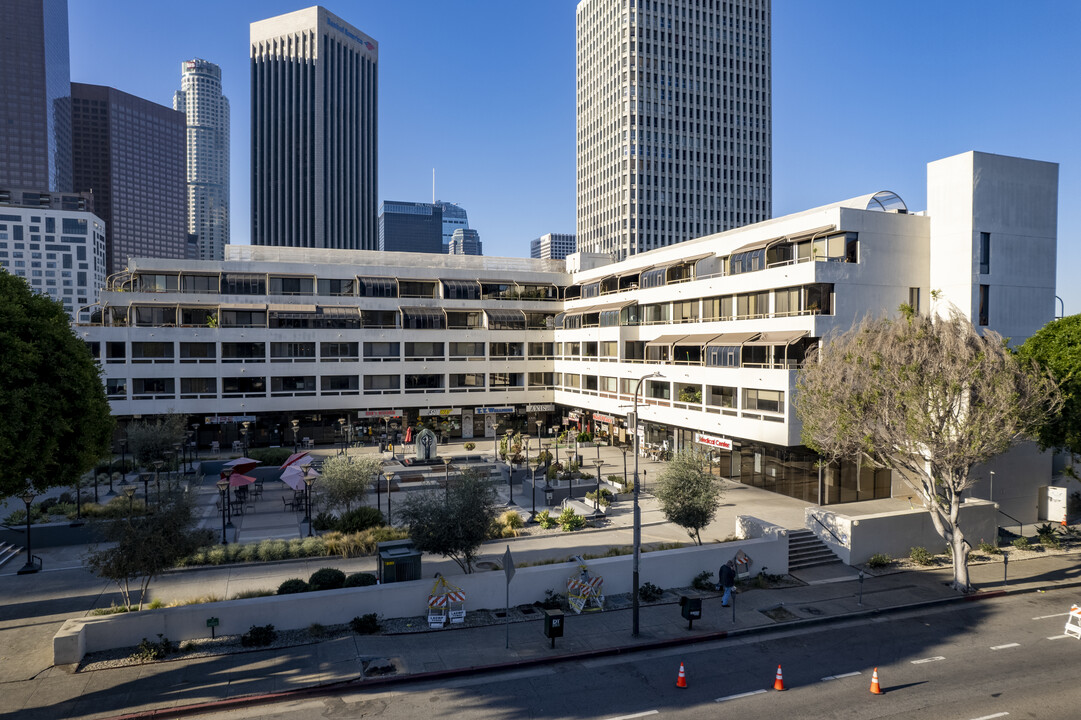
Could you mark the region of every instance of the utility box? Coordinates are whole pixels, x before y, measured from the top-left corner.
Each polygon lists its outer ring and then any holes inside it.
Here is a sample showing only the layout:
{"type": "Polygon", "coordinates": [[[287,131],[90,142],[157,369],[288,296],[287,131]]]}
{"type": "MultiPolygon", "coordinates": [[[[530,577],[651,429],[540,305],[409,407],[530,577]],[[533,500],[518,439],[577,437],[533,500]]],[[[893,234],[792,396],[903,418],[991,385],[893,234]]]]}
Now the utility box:
{"type": "Polygon", "coordinates": [[[1043,486],[1038,489],[1039,515],[1038,519],[1064,525],[1067,521],[1067,491],[1066,487],[1043,486]]]}
{"type": "Polygon", "coordinates": [[[555,646],[555,639],[564,636],[564,614],[562,610],[556,609],[545,609],[544,633],[551,641],[553,649],[555,646]]]}
{"type": "Polygon", "coordinates": [[[401,582],[421,579],[421,553],[415,549],[412,541],[408,539],[382,542],[377,544],[378,564],[378,578],[380,583],[386,583],[401,582]]]}
{"type": "Polygon", "coordinates": [[[692,598],[685,596],[681,596],[679,603],[681,607],[681,613],[683,618],[688,620],[688,624],[689,629],[693,629],[693,621],[701,618],[702,612],[702,602],[701,598],[692,598]]]}

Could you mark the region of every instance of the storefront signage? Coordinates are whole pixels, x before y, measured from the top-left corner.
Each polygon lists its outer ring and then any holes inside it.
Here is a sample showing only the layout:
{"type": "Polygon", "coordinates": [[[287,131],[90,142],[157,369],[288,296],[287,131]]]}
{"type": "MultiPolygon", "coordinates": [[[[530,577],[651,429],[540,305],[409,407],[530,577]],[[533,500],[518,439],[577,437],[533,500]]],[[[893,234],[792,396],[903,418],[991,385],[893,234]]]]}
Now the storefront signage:
{"type": "Polygon", "coordinates": [[[238,416],[204,416],[204,424],[210,425],[213,424],[223,424],[243,422],[247,421],[252,422],[256,421],[256,416],[243,415],[238,416]]]}
{"type": "Polygon", "coordinates": [[[403,411],[399,409],[388,409],[386,410],[376,410],[358,411],[358,417],[365,417],[369,418],[380,417],[396,418],[402,416],[403,411]]]}
{"type": "Polygon", "coordinates": [[[580,420],[580,414],[577,412],[572,412],[574,411],[567,413],[567,417],[572,421],[576,421],[580,420]]]}
{"type": "Polygon", "coordinates": [[[696,443],[723,450],[731,451],[732,447],[732,440],[725,438],[720,438],[715,436],[705,435],[699,433],[695,433],[694,438],[696,443]]]}
{"type": "Polygon", "coordinates": [[[526,412],[531,413],[552,412],[556,409],[554,404],[528,404],[526,407],[526,412]]]}
{"type": "Polygon", "coordinates": [[[462,411],[460,408],[426,408],[419,411],[419,416],[456,416],[461,415],[462,411]]]}
{"type": "Polygon", "coordinates": [[[596,422],[608,424],[614,424],[615,421],[613,417],[606,415],[598,413],[593,413],[593,420],[596,422]]]}
{"type": "Polygon", "coordinates": [[[474,412],[477,414],[485,415],[494,414],[510,414],[514,413],[514,407],[477,407],[474,412]]]}

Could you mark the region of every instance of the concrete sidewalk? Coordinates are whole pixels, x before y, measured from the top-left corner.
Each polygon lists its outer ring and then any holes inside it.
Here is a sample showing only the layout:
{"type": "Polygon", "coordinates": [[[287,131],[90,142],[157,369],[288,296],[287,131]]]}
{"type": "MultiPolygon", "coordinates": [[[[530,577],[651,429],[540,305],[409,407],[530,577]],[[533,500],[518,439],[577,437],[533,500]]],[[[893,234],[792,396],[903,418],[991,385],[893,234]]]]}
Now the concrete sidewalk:
{"type": "MultiPolygon", "coordinates": [[[[507,627],[495,625],[388,636],[348,636],[296,647],[71,674],[55,666],[27,681],[4,683],[0,718],[92,718],[149,716],[152,710],[174,709],[170,716],[270,701],[288,696],[331,693],[342,690],[570,660],[712,640],[735,635],[766,632],[887,612],[959,601],[989,599],[1007,594],[1081,586],[1079,555],[1074,553],[1011,562],[1009,584],[1004,587],[1001,562],[971,566],[972,580],[980,592],[964,597],[949,589],[950,569],[903,572],[865,578],[861,606],[857,581],[825,582],[778,589],[748,589],[736,596],[735,611],[721,607],[718,593],[703,593],[703,616],[690,631],[680,615],[677,596],[669,591],[659,604],[641,607],[639,639],[632,638],[630,609],[567,616],[565,635],[553,650],[544,635],[541,618],[510,624],[510,649],[505,648],[507,627]],[[396,670],[381,676],[376,669],[389,660],[396,670]]],[[[1077,598],[1073,593],[1061,595],[1064,613],[1077,598]]]]}

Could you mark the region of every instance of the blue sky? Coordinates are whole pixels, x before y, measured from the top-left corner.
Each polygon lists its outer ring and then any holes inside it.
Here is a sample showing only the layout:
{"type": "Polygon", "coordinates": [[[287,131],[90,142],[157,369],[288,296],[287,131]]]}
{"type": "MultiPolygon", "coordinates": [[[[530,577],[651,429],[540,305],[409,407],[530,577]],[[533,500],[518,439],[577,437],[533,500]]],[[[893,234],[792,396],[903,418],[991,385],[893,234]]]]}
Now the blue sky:
{"type": "MultiPolygon", "coordinates": [[[[883,189],[895,190],[914,211],[925,208],[925,163],[972,149],[1060,163],[1058,286],[1067,314],[1081,312],[1081,286],[1074,277],[1081,266],[1081,142],[1081,94],[1079,90],[1081,4],[1073,0],[1018,2],[1002,0],[911,0],[893,5],[852,0],[773,0],[774,213],[780,215],[883,189]]],[[[429,201],[434,167],[438,198],[460,203],[483,239],[486,255],[528,256],[528,240],[546,232],[575,231],[574,0],[538,1],[334,0],[326,7],[379,41],[380,199],[429,201]]],[[[249,234],[248,145],[248,23],[307,6],[280,0],[188,0],[180,4],[124,0],[69,0],[72,80],[108,85],[168,105],[179,82],[181,61],[199,56],[221,65],[232,112],[232,242],[247,243],[249,234]]]]}

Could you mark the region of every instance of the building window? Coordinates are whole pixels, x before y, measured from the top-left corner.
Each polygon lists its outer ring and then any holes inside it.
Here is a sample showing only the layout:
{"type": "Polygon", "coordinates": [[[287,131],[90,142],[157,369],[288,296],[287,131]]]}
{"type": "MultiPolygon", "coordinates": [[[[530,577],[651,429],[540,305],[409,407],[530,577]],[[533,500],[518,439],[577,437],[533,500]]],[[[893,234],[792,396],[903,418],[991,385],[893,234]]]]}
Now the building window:
{"type": "Polygon", "coordinates": [[[978,324],[982,326],[989,326],[989,285],[980,284],[979,289],[979,319],[978,324]]]}
{"type": "Polygon", "coordinates": [[[780,413],[784,412],[784,391],[756,389],[746,389],[743,394],[743,408],[746,410],[754,410],[767,412],[780,413]]]}
{"type": "Polygon", "coordinates": [[[991,247],[990,246],[990,232],[980,232],[980,274],[989,274],[989,267],[991,247]]]}
{"type": "Polygon", "coordinates": [[[911,308],[913,313],[918,314],[920,311],[920,288],[916,287],[911,287],[909,290],[909,295],[908,304],[911,308]]]}

